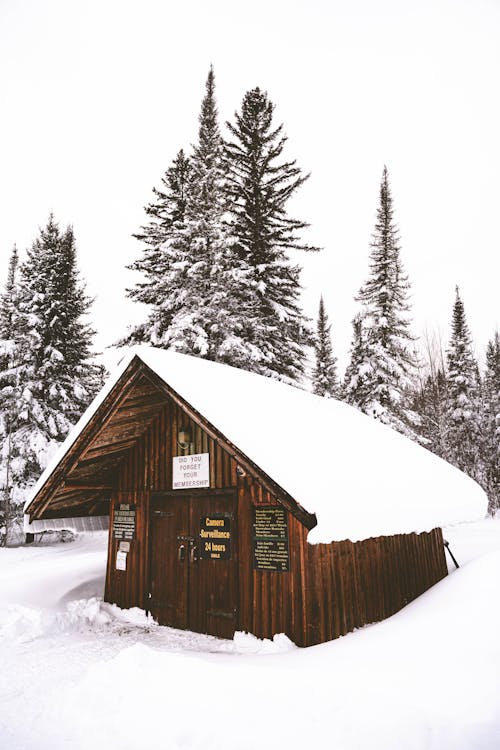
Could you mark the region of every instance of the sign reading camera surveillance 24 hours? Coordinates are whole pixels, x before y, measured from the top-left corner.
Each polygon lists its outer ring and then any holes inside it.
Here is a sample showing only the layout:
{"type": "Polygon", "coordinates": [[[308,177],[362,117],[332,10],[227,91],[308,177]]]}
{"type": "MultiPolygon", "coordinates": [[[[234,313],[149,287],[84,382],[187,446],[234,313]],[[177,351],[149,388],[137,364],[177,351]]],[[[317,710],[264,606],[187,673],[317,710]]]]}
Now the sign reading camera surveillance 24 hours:
{"type": "Polygon", "coordinates": [[[209,469],[209,453],[204,453],[185,456],[179,456],[173,457],[173,489],[190,489],[208,487],[210,486],[209,469]]]}

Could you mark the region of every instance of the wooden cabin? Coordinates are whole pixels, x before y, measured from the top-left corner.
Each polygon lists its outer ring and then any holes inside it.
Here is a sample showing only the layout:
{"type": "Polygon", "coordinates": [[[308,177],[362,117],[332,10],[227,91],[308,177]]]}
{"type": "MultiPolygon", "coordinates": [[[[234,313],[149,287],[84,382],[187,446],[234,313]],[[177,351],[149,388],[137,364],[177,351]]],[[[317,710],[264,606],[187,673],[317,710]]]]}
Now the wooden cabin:
{"type": "MultiPolygon", "coordinates": [[[[420,501],[432,508],[425,531],[412,516],[410,505],[419,493],[431,491],[437,465],[456,497],[455,482],[466,478],[420,447],[346,406],[253,374],[171,352],[141,348],[131,353],[80,421],[40,479],[25,510],[33,531],[38,523],[71,524],[71,518],[110,518],[105,600],[124,608],[143,607],[161,624],[230,639],[238,629],[266,639],[283,632],[299,646],[315,645],[391,615],[447,574],[441,529],[434,513],[438,498],[420,501]],[[401,470],[400,455],[409,450],[408,470],[416,473],[408,482],[381,480],[380,444],[393,446],[401,470]],[[351,479],[342,450],[355,453],[351,479]],[[382,505],[384,495],[397,499],[402,508],[382,505]],[[370,519],[365,529],[361,518],[365,510],[370,519]],[[337,435],[337,443],[331,446],[328,436],[337,435]],[[345,474],[344,485],[335,480],[345,474]]],[[[477,486],[472,482],[465,489],[474,495],[477,486]]]]}

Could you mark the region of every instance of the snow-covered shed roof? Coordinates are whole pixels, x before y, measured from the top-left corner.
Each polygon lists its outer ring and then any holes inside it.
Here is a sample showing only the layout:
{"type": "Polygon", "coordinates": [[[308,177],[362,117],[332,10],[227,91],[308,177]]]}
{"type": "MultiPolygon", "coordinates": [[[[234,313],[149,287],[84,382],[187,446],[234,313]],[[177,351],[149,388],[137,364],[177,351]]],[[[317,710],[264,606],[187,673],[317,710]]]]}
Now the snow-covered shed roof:
{"type": "Polygon", "coordinates": [[[484,518],[487,506],[486,494],[472,479],[417,444],[344,403],[320,397],[273,380],[227,366],[169,351],[143,347],[128,349],[120,365],[70,434],[40,478],[25,509],[29,512],[31,503],[132,362],[137,357],[276,483],[310,513],[316,513],[318,524],[309,532],[308,541],[315,543],[346,539],[354,541],[376,536],[428,531],[433,528],[484,518]]]}

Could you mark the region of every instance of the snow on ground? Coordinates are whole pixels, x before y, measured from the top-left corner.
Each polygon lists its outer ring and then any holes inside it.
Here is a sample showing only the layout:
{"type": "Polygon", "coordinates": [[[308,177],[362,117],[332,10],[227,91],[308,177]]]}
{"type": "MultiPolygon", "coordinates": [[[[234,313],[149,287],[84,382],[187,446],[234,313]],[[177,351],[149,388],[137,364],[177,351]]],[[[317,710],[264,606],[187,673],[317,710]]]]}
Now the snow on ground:
{"type": "Polygon", "coordinates": [[[449,528],[444,534],[462,567],[432,589],[386,622],[366,627],[333,642],[299,650],[282,635],[266,643],[243,633],[228,641],[157,626],[139,610],[124,611],[102,602],[106,549],[106,534],[82,535],[73,543],[0,550],[0,747],[10,750],[112,749],[135,750],[146,748],[229,750],[332,748],[339,750],[497,750],[500,746],[500,519],[449,528]]]}

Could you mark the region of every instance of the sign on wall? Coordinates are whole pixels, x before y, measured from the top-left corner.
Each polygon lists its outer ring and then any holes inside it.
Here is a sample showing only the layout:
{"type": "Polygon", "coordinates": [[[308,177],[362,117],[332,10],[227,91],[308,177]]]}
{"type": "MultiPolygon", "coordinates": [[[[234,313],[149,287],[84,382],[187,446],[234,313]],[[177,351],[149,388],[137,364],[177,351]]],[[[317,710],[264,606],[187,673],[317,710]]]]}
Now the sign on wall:
{"type": "Polygon", "coordinates": [[[115,567],[117,571],[118,570],[125,571],[127,568],[127,552],[119,551],[118,551],[116,555],[116,563],[115,567]]]}
{"type": "Polygon", "coordinates": [[[209,469],[209,453],[204,453],[185,456],[177,456],[173,457],[173,489],[190,489],[208,487],[210,486],[209,469]]]}
{"type": "Polygon", "coordinates": [[[135,504],[121,503],[115,508],[113,522],[113,535],[114,539],[123,540],[134,540],[136,533],[136,508],[135,504]]]}
{"type": "Polygon", "coordinates": [[[254,511],[253,538],[254,544],[254,569],[259,570],[276,571],[289,572],[288,526],[286,510],[278,506],[255,506],[254,511]]]}
{"type": "Polygon", "coordinates": [[[200,520],[200,534],[199,557],[203,559],[224,559],[226,560],[231,558],[231,521],[230,517],[218,514],[207,516],[203,516],[200,520]]]}

